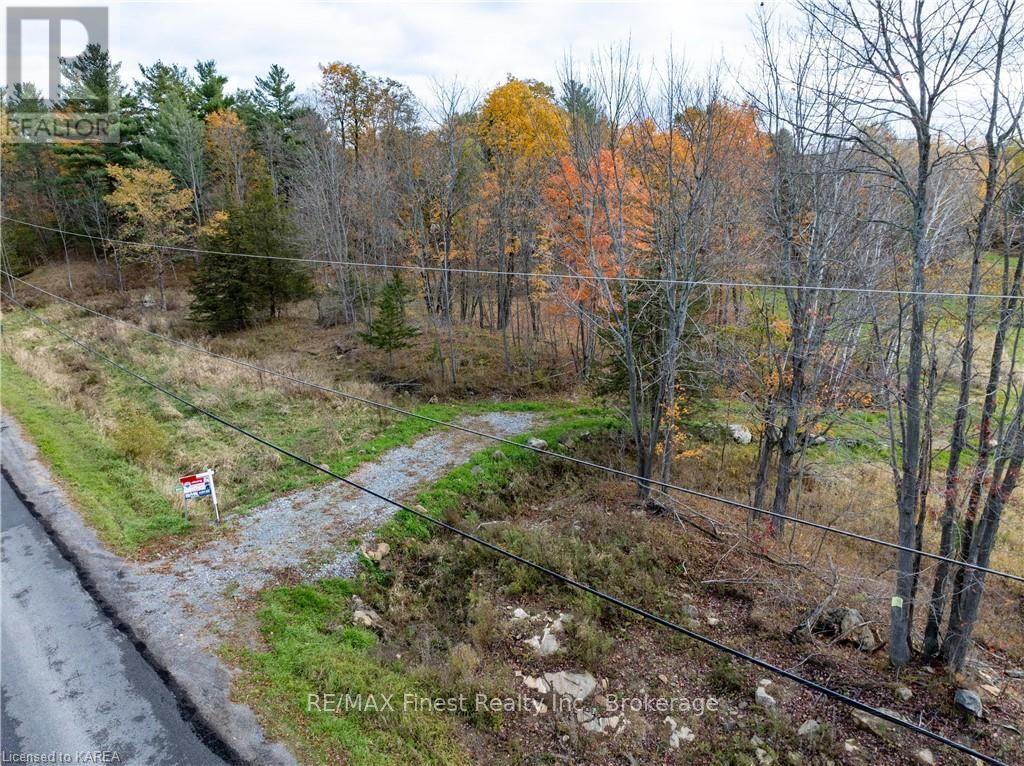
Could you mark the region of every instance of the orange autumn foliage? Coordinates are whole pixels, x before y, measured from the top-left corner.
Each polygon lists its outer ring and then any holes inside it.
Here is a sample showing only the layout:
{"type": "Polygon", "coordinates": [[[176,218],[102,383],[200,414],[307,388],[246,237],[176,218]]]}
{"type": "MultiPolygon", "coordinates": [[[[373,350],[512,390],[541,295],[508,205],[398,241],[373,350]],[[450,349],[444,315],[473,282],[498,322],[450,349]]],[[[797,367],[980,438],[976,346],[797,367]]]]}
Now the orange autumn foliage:
{"type": "MultiPolygon", "coordinates": [[[[604,148],[582,173],[570,157],[560,158],[560,171],[550,177],[542,192],[548,216],[546,226],[548,241],[558,243],[556,255],[572,272],[586,276],[638,276],[650,251],[649,240],[652,214],[646,190],[634,169],[629,168],[620,155],[604,148]]],[[[597,294],[597,285],[593,280],[566,280],[565,289],[573,302],[587,302],[597,294]]]]}

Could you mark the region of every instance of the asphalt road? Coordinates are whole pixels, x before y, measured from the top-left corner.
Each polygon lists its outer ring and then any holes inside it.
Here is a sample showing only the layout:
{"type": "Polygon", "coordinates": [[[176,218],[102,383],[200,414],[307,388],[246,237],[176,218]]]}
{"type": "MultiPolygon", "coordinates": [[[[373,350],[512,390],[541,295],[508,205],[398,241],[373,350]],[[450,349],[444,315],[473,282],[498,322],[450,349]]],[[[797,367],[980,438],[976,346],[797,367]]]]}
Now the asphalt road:
{"type": "Polygon", "coordinates": [[[2,697],[0,716],[0,743],[5,764],[13,754],[69,754],[63,763],[95,762],[197,766],[223,763],[202,741],[181,715],[174,696],[151,667],[83,589],[73,568],[62,556],[4,479],[0,496],[0,516],[2,567],[0,670],[2,697]]]}

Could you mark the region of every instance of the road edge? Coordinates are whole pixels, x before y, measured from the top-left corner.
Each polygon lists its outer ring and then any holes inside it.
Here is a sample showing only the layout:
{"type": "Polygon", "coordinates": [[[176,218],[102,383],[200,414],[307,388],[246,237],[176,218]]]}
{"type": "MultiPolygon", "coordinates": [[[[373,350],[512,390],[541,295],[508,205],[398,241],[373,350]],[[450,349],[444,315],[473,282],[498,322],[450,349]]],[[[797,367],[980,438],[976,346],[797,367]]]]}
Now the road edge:
{"type": "Polygon", "coordinates": [[[106,548],[87,525],[39,457],[37,448],[26,436],[15,419],[5,412],[0,414],[0,461],[3,473],[32,515],[36,517],[61,553],[75,569],[83,586],[118,630],[124,633],[166,684],[177,700],[180,712],[212,751],[229,763],[275,766],[297,766],[297,761],[283,744],[268,741],[254,713],[248,706],[230,701],[232,673],[217,657],[183,646],[163,619],[163,614],[138,600],[124,578],[126,562],[106,548]]]}

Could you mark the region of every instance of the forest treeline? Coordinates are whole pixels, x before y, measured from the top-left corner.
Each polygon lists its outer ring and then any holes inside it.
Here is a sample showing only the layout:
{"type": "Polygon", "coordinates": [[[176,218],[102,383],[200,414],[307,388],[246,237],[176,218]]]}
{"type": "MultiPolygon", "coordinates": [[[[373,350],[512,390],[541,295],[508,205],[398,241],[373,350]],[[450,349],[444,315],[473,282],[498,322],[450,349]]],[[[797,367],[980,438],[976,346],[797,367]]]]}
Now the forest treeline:
{"type": "MultiPolygon", "coordinates": [[[[359,324],[362,337],[391,353],[415,334],[404,308],[413,294],[441,374],[455,388],[460,368],[457,327],[478,327],[499,337],[508,375],[520,361],[532,366],[552,348],[564,354],[578,380],[620,403],[628,420],[635,474],[667,483],[685,439],[680,424],[689,405],[718,385],[753,408],[759,449],[750,475],[753,505],[782,514],[795,512],[794,489],[807,446],[847,410],[866,407],[886,414],[898,557],[891,610],[890,658],[905,665],[914,650],[962,667],[980,608],[986,573],[942,562],[925,580],[919,555],[928,524],[937,529],[938,554],[986,567],[1024,460],[1024,403],[1018,366],[1024,225],[1024,153],[1022,149],[1022,12],[1015,0],[798,1],[794,20],[784,24],[764,15],[751,26],[759,57],[753,81],[732,82],[724,64],[699,71],[668,54],[659,66],[642,66],[625,46],[561,68],[556,84],[511,78],[478,95],[458,82],[440,84],[424,104],[402,83],[341,62],[323,64],[319,84],[305,95],[278,65],[248,88],[230,92],[214,61],[142,66],[131,82],[98,47],[63,63],[66,88],[116,105],[120,141],[113,144],[4,142],[4,214],[53,229],[49,231],[4,221],[4,266],[19,275],[48,260],[71,259],[91,258],[111,290],[127,290],[126,266],[148,270],[160,307],[168,309],[167,276],[182,261],[192,268],[191,319],[218,334],[273,320],[289,303],[312,298],[324,326],[359,324]],[[945,393],[957,401],[945,423],[937,405],[945,393]]],[[[8,113],[46,109],[30,83],[5,94],[8,113]]],[[[782,535],[782,518],[752,519],[770,535],[782,535]]],[[[640,495],[655,506],[659,492],[641,480],[640,495]]],[[[72,99],[50,107],[55,114],[76,108],[72,99]]]]}

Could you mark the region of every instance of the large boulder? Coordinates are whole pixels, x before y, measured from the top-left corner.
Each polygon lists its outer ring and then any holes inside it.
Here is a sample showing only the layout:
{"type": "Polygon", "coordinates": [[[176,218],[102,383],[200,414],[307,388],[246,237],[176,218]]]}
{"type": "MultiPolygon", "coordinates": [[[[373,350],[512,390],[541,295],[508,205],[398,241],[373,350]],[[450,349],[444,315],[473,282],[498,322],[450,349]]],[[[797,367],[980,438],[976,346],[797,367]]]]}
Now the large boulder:
{"type": "Polygon", "coordinates": [[[545,673],[544,678],[548,683],[553,693],[560,696],[569,697],[578,701],[583,700],[593,692],[597,685],[596,679],[589,673],[574,673],[566,671],[560,671],[556,673],[545,673]]]}
{"type": "Polygon", "coordinates": [[[868,622],[857,609],[841,607],[825,612],[813,627],[814,632],[835,638],[842,642],[854,645],[862,651],[873,652],[880,648],[884,643],[875,626],[868,622]]]}
{"type": "Polygon", "coordinates": [[[763,686],[757,686],[755,693],[755,701],[757,705],[767,708],[775,707],[777,703],[774,697],[769,694],[763,686]]]}
{"type": "Polygon", "coordinates": [[[980,697],[976,692],[966,689],[959,689],[955,692],[954,703],[958,709],[975,717],[979,718],[983,718],[983,707],[980,697]]]}
{"type": "MultiPolygon", "coordinates": [[[[860,728],[873,734],[882,739],[892,739],[900,728],[890,720],[879,717],[858,709],[852,709],[851,715],[856,725],[860,728]]],[[[880,711],[894,717],[899,717],[895,712],[881,707],[880,711]]]]}
{"type": "Polygon", "coordinates": [[[807,719],[799,728],[797,733],[800,738],[813,739],[819,736],[821,732],[821,725],[816,719],[807,719]]]}
{"type": "Polygon", "coordinates": [[[664,722],[668,727],[668,743],[670,748],[674,749],[678,749],[682,744],[694,741],[696,736],[690,728],[684,725],[679,725],[673,717],[665,717],[664,722]]]}

